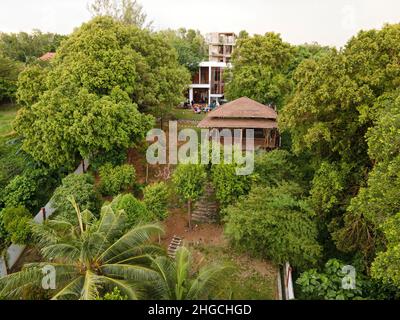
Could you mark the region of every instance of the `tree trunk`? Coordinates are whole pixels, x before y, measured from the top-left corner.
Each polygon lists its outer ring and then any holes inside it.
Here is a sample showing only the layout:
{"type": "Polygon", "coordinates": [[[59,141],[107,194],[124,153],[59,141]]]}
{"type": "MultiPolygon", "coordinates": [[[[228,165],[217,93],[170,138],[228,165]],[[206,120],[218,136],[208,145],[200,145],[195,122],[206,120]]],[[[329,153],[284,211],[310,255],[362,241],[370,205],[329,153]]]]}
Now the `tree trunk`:
{"type": "Polygon", "coordinates": [[[191,210],[192,204],[192,200],[188,200],[188,218],[189,230],[192,230],[192,214],[191,210]]]}

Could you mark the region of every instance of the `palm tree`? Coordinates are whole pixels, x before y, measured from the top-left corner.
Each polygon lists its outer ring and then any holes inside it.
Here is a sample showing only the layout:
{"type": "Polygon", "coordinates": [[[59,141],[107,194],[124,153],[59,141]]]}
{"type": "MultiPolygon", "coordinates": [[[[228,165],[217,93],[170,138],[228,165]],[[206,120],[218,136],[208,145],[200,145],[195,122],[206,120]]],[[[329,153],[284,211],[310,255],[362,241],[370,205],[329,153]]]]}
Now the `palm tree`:
{"type": "Polygon", "coordinates": [[[153,267],[160,275],[159,279],[153,283],[154,295],[161,299],[170,300],[191,300],[208,299],[213,291],[218,285],[224,277],[232,268],[227,265],[209,265],[200,269],[197,273],[193,274],[191,269],[192,267],[192,257],[190,251],[183,246],[177,251],[175,260],[164,256],[159,256],[153,259],[153,267]]]}
{"type": "Polygon", "coordinates": [[[155,224],[139,225],[128,230],[126,226],[126,215],[123,210],[115,211],[109,206],[103,206],[99,220],[95,219],[92,213],[88,211],[81,212],[74,200],[70,199],[78,218],[78,226],[65,220],[49,220],[44,225],[32,225],[34,235],[37,237],[42,256],[49,262],[30,264],[25,266],[21,271],[0,279],[0,296],[7,298],[20,298],[23,291],[30,288],[40,288],[43,277],[42,271],[44,266],[54,268],[56,277],[56,289],[50,292],[52,299],[72,299],[93,300],[103,293],[112,291],[116,288],[125,296],[131,299],[137,299],[144,298],[144,285],[148,282],[159,278],[158,273],[150,267],[152,260],[151,256],[161,253],[160,247],[151,244],[150,240],[162,232],[162,228],[155,224]]]}

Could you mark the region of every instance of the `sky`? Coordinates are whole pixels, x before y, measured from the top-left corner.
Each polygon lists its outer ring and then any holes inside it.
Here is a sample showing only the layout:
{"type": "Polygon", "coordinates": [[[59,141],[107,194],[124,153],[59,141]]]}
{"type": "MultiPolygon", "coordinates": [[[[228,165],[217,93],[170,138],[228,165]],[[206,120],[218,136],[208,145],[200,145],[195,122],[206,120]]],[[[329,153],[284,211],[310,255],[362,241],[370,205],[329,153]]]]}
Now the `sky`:
{"type": "MultiPolygon", "coordinates": [[[[341,47],[354,35],[360,30],[376,28],[381,28],[384,23],[395,23],[400,22],[400,0],[395,0],[140,0],[155,29],[177,28],[181,27],[198,29],[204,33],[216,31],[235,31],[246,30],[252,34],[256,33],[261,34],[273,31],[281,34],[284,40],[294,44],[317,42],[321,44],[341,47]]],[[[35,28],[45,31],[68,34],[91,17],[87,9],[87,5],[90,0],[0,0],[0,32],[9,32],[30,31],[35,28]]]]}

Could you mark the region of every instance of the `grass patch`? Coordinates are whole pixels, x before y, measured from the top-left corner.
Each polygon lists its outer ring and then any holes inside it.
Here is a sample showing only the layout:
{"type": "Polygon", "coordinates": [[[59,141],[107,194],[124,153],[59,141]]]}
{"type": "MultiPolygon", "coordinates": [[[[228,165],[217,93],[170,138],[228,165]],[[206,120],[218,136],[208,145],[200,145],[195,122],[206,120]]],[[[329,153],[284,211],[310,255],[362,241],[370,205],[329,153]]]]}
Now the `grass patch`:
{"type": "Polygon", "coordinates": [[[13,131],[12,126],[12,122],[15,118],[18,110],[18,108],[16,105],[12,105],[8,104],[9,105],[0,105],[0,137],[3,137],[9,135],[14,132],[13,131]]]}
{"type": "Polygon", "coordinates": [[[171,115],[172,120],[186,120],[199,121],[203,120],[206,115],[205,113],[197,114],[194,113],[192,109],[178,109],[176,108],[172,110],[171,115]]]}
{"type": "Polygon", "coordinates": [[[228,246],[208,246],[200,245],[193,249],[198,252],[197,260],[198,258],[203,266],[212,263],[226,263],[232,266],[234,271],[219,283],[217,289],[218,294],[217,298],[224,300],[230,299],[239,300],[274,300],[276,289],[276,268],[266,262],[257,259],[253,259],[247,256],[237,254],[228,246]]]}

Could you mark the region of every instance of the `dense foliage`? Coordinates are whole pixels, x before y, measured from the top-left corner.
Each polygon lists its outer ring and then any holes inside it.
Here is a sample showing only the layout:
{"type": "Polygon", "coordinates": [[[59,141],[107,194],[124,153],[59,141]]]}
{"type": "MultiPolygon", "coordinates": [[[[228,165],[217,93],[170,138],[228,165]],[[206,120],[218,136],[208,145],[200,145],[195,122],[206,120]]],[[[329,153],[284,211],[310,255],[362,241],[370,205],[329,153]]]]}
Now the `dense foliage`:
{"type": "MultiPolygon", "coordinates": [[[[26,107],[19,113],[15,125],[16,131],[24,137],[23,148],[36,159],[55,167],[65,166],[71,168],[83,157],[95,157],[97,153],[119,150],[125,150],[143,140],[147,131],[153,126],[153,118],[139,113],[138,108],[149,112],[153,108],[168,107],[176,104],[180,101],[183,90],[188,81],[187,72],[178,63],[176,53],[161,37],[136,27],[117,22],[107,17],[99,17],[83,25],[66,40],[58,50],[45,82],[47,89],[39,98],[36,104],[26,107]]],[[[24,95],[23,101],[35,101],[36,96],[24,95]]],[[[29,88],[23,87],[19,90],[27,92],[29,88]]]]}
{"type": "Polygon", "coordinates": [[[231,100],[245,96],[265,104],[271,104],[281,106],[284,102],[286,96],[291,92],[292,86],[292,81],[288,75],[290,70],[291,62],[294,57],[294,49],[290,44],[283,42],[280,36],[274,33],[267,33],[263,36],[257,34],[253,37],[246,37],[238,40],[237,46],[233,54],[232,60],[233,68],[231,78],[226,88],[226,95],[231,100]]]}
{"type": "Polygon", "coordinates": [[[253,187],[248,197],[243,198],[235,204],[225,209],[226,220],[225,233],[234,245],[254,255],[270,259],[277,264],[283,264],[288,261],[294,266],[303,268],[317,263],[321,253],[321,248],[317,241],[317,229],[313,212],[306,202],[300,198],[302,190],[295,184],[284,183],[275,187],[253,187]]]}
{"type": "Polygon", "coordinates": [[[147,208],[150,213],[156,217],[161,221],[166,219],[168,215],[168,210],[169,191],[167,185],[163,182],[147,185],[144,190],[144,196],[143,201],[147,208]]]}
{"type": "Polygon", "coordinates": [[[192,204],[200,198],[204,191],[205,183],[207,178],[207,174],[205,166],[196,164],[180,164],[176,169],[173,174],[172,180],[174,184],[177,195],[185,202],[187,202],[188,209],[189,225],[191,228],[191,214],[192,204]]]}
{"type": "Polygon", "coordinates": [[[219,164],[212,166],[211,172],[211,179],[216,193],[216,197],[222,207],[226,207],[230,204],[232,204],[241,196],[248,194],[251,188],[252,183],[254,180],[254,176],[237,175],[236,171],[237,165],[235,164],[219,164]]]}
{"type": "Polygon", "coordinates": [[[122,192],[127,191],[133,187],[135,183],[136,173],[135,168],[132,166],[127,164],[113,167],[112,164],[108,163],[101,167],[100,166],[99,172],[100,180],[101,180],[99,188],[103,195],[116,195],[122,192]]]}
{"type": "Polygon", "coordinates": [[[39,30],[35,30],[31,33],[22,32],[16,33],[0,33],[0,51],[7,57],[15,61],[26,63],[38,58],[47,52],[55,52],[58,47],[60,46],[61,42],[67,38],[66,36],[52,33],[44,33],[39,30]]]}
{"type": "Polygon", "coordinates": [[[380,30],[363,31],[349,41],[342,51],[333,50],[303,61],[294,73],[296,87],[292,98],[282,111],[280,119],[280,127],[291,134],[294,153],[311,155],[315,174],[311,182],[310,203],[317,214],[320,226],[320,238],[324,240],[325,255],[331,258],[339,257],[356,259],[363,267],[360,272],[389,284],[396,284],[396,270],[398,243],[392,236],[395,229],[395,217],[400,210],[398,198],[399,181],[399,91],[398,91],[400,68],[398,64],[399,54],[400,25],[386,25],[380,30]]]}
{"type": "Polygon", "coordinates": [[[204,38],[199,31],[190,29],[181,28],[177,30],[168,30],[160,31],[161,35],[166,38],[167,42],[177,51],[179,63],[184,66],[193,74],[198,72],[199,63],[207,59],[208,55],[208,49],[205,42],[204,38]]]}
{"type": "Polygon", "coordinates": [[[69,220],[75,220],[76,216],[74,209],[71,205],[69,198],[73,196],[75,200],[79,205],[82,210],[91,210],[97,216],[100,202],[99,197],[94,188],[94,178],[89,174],[71,174],[62,180],[62,184],[55,191],[52,199],[54,207],[60,216],[68,219],[69,220]]]}
{"type": "Polygon", "coordinates": [[[140,223],[146,223],[155,222],[157,219],[155,215],[150,211],[149,211],[144,203],[136,198],[131,194],[126,194],[124,195],[120,195],[112,201],[111,206],[115,210],[124,210],[127,216],[127,221],[131,227],[140,223]]]}
{"type": "Polygon", "coordinates": [[[8,235],[1,240],[7,242],[8,238],[12,243],[23,245],[28,244],[32,239],[31,225],[32,215],[26,208],[22,207],[11,207],[3,209],[0,213],[0,225],[3,225],[5,233],[8,235]]]}
{"type": "Polygon", "coordinates": [[[1,103],[7,100],[12,101],[14,100],[17,89],[17,85],[18,75],[22,68],[20,63],[14,61],[9,58],[2,55],[0,50],[0,103],[1,103]]]}
{"type": "Polygon", "coordinates": [[[57,173],[50,170],[42,169],[32,169],[28,168],[21,174],[14,177],[1,192],[1,205],[8,207],[14,207],[23,206],[33,212],[37,212],[40,208],[46,204],[50,197],[52,192],[59,181],[57,173]]]}

